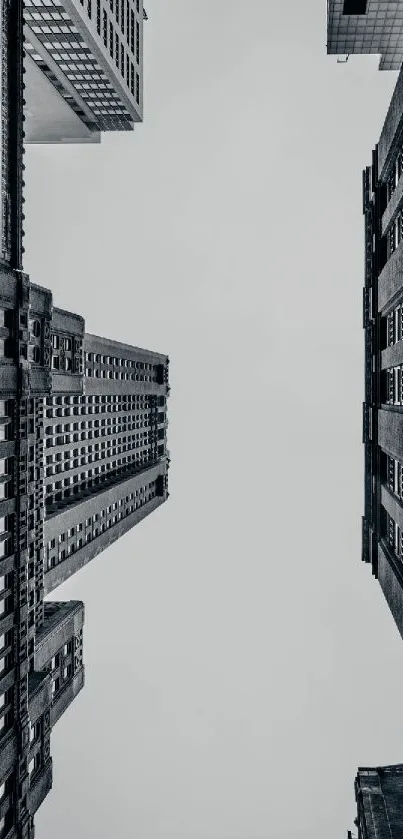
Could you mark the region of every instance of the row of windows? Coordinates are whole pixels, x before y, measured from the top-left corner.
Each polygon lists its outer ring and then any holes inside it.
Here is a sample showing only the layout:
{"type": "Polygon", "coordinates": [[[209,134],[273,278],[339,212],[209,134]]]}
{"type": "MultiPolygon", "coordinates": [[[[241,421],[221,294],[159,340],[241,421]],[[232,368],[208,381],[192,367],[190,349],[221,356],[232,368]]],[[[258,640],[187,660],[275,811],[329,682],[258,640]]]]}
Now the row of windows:
{"type": "Polygon", "coordinates": [[[117,367],[130,368],[140,370],[148,371],[152,372],[155,369],[156,365],[149,363],[127,359],[121,357],[117,357],[90,352],[85,352],[85,358],[86,362],[92,362],[96,364],[102,364],[111,365],[117,367]]]}
{"type": "MultiPolygon", "coordinates": [[[[81,430],[103,429],[105,435],[110,435],[124,432],[125,430],[139,429],[145,426],[151,426],[151,413],[129,413],[125,412],[109,417],[98,415],[99,418],[93,420],[89,419],[75,422],[60,423],[46,426],[45,431],[45,436],[54,436],[63,433],[69,433],[81,430]]],[[[2,470],[2,460],[0,460],[0,476],[5,473],[2,470]]],[[[9,462],[4,459],[4,463],[9,462]]]]}
{"type": "Polygon", "coordinates": [[[164,445],[161,452],[155,449],[147,448],[111,462],[105,463],[94,468],[79,472],[61,480],[47,485],[45,489],[47,506],[59,505],[64,502],[68,503],[88,490],[113,482],[118,478],[123,478],[150,466],[157,461],[157,455],[162,457],[164,445]]]}
{"type": "Polygon", "coordinates": [[[53,491],[63,486],[69,486],[79,482],[84,482],[93,476],[107,473],[109,470],[114,471],[121,467],[141,460],[150,459],[152,454],[152,447],[147,448],[147,441],[145,440],[135,444],[135,449],[133,446],[117,447],[112,446],[103,448],[91,455],[83,456],[80,458],[70,458],[61,463],[46,467],[46,478],[67,473],[73,470],[78,470],[76,474],[54,484],[48,484],[46,492],[50,492],[53,486],[53,491]],[[80,467],[94,464],[98,464],[97,468],[80,472],[80,467]],[[125,456],[102,463],[106,458],[115,457],[125,452],[129,452],[125,456]]]}
{"type": "Polygon", "coordinates": [[[386,389],[385,398],[386,404],[401,406],[403,405],[403,366],[399,365],[385,371],[386,381],[386,389]]]}
{"type": "Polygon", "coordinates": [[[391,225],[387,233],[387,258],[389,259],[392,254],[396,249],[400,243],[403,237],[403,213],[399,213],[395,220],[391,225]]]}
{"type": "Polygon", "coordinates": [[[389,545],[399,559],[403,561],[403,532],[397,524],[387,512],[386,514],[386,538],[389,545]]]}
{"type": "Polygon", "coordinates": [[[88,377],[108,378],[108,379],[144,382],[157,382],[157,375],[152,376],[144,374],[123,372],[110,370],[87,367],[84,374],[88,377]]]}
{"type": "Polygon", "coordinates": [[[387,315],[387,346],[391,346],[403,339],[403,305],[399,304],[387,315]]]}
{"type": "MultiPolygon", "coordinates": [[[[77,432],[72,432],[59,435],[48,436],[46,439],[46,449],[68,445],[89,440],[95,440],[105,436],[105,430],[100,429],[98,430],[92,430],[77,432]]],[[[141,443],[140,439],[140,435],[151,434],[151,431],[132,434],[124,438],[116,438],[116,433],[124,429],[117,429],[111,433],[109,442],[110,446],[122,446],[122,450],[128,450],[131,448],[138,448],[141,443]],[[123,441],[123,439],[132,444],[128,447],[123,441]]],[[[132,429],[135,427],[133,424],[132,429]]]]}
{"type": "Polygon", "coordinates": [[[52,659],[49,666],[52,677],[52,701],[55,701],[61,691],[77,670],[81,667],[83,658],[82,637],[82,629],[78,634],[69,639],[55,654],[52,659]]]}
{"type": "Polygon", "coordinates": [[[387,201],[389,202],[403,173],[403,152],[401,149],[398,153],[389,176],[387,183],[387,201]]]}
{"type": "Polygon", "coordinates": [[[123,519],[142,507],[155,497],[157,492],[156,481],[152,481],[99,512],[81,522],[47,543],[45,550],[45,564],[48,569],[54,568],[58,564],[106,531],[123,519]]]}
{"type": "MultiPolygon", "coordinates": [[[[131,407],[137,410],[146,408],[150,403],[150,396],[146,394],[120,394],[118,395],[60,396],[55,396],[45,397],[44,405],[48,408],[53,408],[54,413],[57,408],[64,406],[79,406],[84,409],[89,413],[100,413],[99,406],[112,406],[112,411],[129,410],[131,407]]],[[[161,406],[165,404],[165,398],[160,396],[157,403],[161,406]]],[[[12,411],[12,406],[3,409],[12,411]]],[[[0,403],[0,416],[2,416],[0,403]]]]}

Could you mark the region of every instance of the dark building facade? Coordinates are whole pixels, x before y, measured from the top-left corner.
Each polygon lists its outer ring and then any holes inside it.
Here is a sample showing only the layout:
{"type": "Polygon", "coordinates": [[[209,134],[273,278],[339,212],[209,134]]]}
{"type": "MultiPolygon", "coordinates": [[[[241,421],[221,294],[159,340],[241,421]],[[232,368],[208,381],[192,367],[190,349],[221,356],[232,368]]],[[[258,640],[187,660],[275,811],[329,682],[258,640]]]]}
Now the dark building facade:
{"type": "Polygon", "coordinates": [[[403,835],[403,764],[398,765],[373,768],[359,768],[355,781],[355,794],[357,806],[357,817],[355,823],[358,830],[358,839],[400,839],[403,835]]]}
{"type": "Polygon", "coordinates": [[[169,391],[167,357],[86,334],[83,317],[54,308],[51,292],[32,283],[23,270],[23,161],[24,147],[23,3],[19,0],[1,0],[1,122],[0,357],[0,839],[34,839],[34,814],[52,786],[51,729],[84,685],[83,644],[84,605],[80,602],[46,601],[44,597],[164,501],[168,495],[167,480],[169,457],[166,446],[166,401],[169,391]]]}
{"type": "Polygon", "coordinates": [[[364,561],[371,563],[373,572],[378,579],[400,633],[403,638],[403,323],[403,74],[401,70],[378,144],[373,153],[372,166],[365,169],[363,177],[363,207],[365,219],[365,283],[363,301],[363,316],[365,335],[365,400],[363,408],[363,439],[365,451],[365,507],[363,521],[362,553],[364,561]]]}

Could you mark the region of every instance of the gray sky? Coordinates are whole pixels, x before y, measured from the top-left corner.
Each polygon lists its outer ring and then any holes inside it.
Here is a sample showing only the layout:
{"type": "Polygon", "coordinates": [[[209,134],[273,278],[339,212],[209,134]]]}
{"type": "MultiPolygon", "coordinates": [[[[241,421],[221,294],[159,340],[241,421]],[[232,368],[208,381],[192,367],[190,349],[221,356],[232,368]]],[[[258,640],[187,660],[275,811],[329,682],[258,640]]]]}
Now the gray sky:
{"type": "Polygon", "coordinates": [[[395,73],[377,73],[377,57],[355,57],[345,66],[326,56],[325,2],[150,0],[145,35],[145,122],[133,134],[105,136],[101,147],[40,147],[27,150],[26,267],[34,281],[52,289],[56,304],[86,316],[86,330],[171,355],[170,443],[170,501],[54,593],[59,599],[80,598],[86,603],[85,648],[86,688],[53,732],[54,788],[36,818],[38,837],[105,839],[340,839],[354,816],[353,781],[357,765],[402,762],[403,645],[371,569],[360,562],[363,491],[361,428],[363,385],[361,169],[370,160],[396,79],[395,73]]]}

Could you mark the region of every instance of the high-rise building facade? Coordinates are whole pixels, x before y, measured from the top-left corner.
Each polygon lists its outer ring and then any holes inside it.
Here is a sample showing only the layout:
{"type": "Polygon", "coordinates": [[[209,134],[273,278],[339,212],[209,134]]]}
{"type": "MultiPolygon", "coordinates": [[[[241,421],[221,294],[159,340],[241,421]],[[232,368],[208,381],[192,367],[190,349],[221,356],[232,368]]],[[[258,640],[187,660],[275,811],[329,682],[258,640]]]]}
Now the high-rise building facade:
{"type": "Polygon", "coordinates": [[[332,54],[344,55],[357,54],[380,54],[379,70],[399,70],[403,62],[403,0],[394,0],[394,2],[385,2],[385,0],[328,0],[327,7],[327,53],[332,54]]]}
{"type": "MultiPolygon", "coordinates": [[[[357,816],[355,822],[358,832],[357,839],[400,839],[403,835],[403,765],[398,765],[373,768],[359,768],[355,781],[355,795],[357,806],[357,816]]],[[[352,832],[348,831],[348,837],[352,838],[352,832]]]]}
{"type": "Polygon", "coordinates": [[[166,443],[168,389],[168,357],[87,334],[83,318],[53,306],[51,292],[31,283],[27,274],[4,266],[0,270],[0,839],[33,835],[32,817],[52,785],[51,729],[84,685],[83,638],[84,608],[82,602],[46,602],[44,597],[167,499],[169,458],[166,443]],[[26,833],[20,831],[21,813],[26,815],[26,833]]]}
{"type": "Polygon", "coordinates": [[[365,398],[363,420],[363,438],[365,450],[365,508],[363,520],[363,559],[371,564],[374,574],[378,579],[399,630],[403,637],[403,72],[401,70],[378,144],[373,152],[372,165],[363,172],[363,207],[365,219],[365,285],[363,295],[363,322],[365,333],[365,398]]]}
{"type": "Polygon", "coordinates": [[[143,21],[145,16],[142,0],[24,0],[25,66],[25,130],[27,142],[99,142],[102,131],[132,130],[143,118],[143,21]]]}
{"type": "MultiPolygon", "coordinates": [[[[166,447],[166,400],[169,393],[168,357],[86,334],[83,318],[54,307],[51,292],[33,284],[23,270],[23,156],[24,150],[23,91],[23,0],[0,0],[1,24],[0,74],[2,107],[0,117],[1,138],[0,337],[0,839],[34,839],[34,815],[52,786],[53,772],[50,748],[51,730],[84,685],[83,642],[84,608],[82,601],[46,601],[45,596],[163,502],[168,497],[167,476],[170,458],[166,447]]],[[[53,4],[41,2],[41,13],[53,4]]]]}

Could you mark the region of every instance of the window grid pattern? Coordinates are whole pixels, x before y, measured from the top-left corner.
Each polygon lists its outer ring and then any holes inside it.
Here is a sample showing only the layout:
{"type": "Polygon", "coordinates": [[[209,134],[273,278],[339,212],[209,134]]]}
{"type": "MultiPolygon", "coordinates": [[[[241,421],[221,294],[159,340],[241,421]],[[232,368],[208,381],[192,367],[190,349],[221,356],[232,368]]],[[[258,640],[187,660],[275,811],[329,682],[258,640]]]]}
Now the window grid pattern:
{"type": "Polygon", "coordinates": [[[380,69],[389,70],[399,70],[403,61],[403,9],[401,3],[388,3],[383,0],[372,0],[368,5],[366,14],[358,17],[343,14],[344,0],[328,0],[327,50],[328,54],[381,54],[380,69]]]}
{"type": "MultiPolygon", "coordinates": [[[[38,65],[53,80],[51,71],[29,40],[29,29],[33,32],[88,107],[91,113],[91,119],[85,114],[68,91],[60,90],[60,82],[58,89],[84,122],[100,130],[127,130],[132,127],[133,119],[115,89],[112,72],[111,82],[59,1],[57,0],[25,0],[25,18],[28,34],[26,48],[32,58],[38,65]]],[[[123,32],[115,30],[116,24],[113,15],[104,1],[96,0],[96,31],[104,48],[108,50],[111,57],[117,54],[117,41],[123,45],[123,32]]],[[[130,62],[137,60],[133,44],[133,49],[130,53],[130,62]]]]}
{"type": "Polygon", "coordinates": [[[403,501],[403,464],[398,460],[388,455],[387,458],[387,485],[390,492],[403,501]]]}
{"type": "Polygon", "coordinates": [[[71,335],[64,335],[56,333],[52,333],[52,370],[82,374],[83,370],[83,361],[82,348],[83,342],[81,338],[71,335]]]}
{"type": "Polygon", "coordinates": [[[399,302],[387,316],[387,347],[392,346],[402,340],[403,340],[403,304],[399,302]]]}
{"type": "Polygon", "coordinates": [[[136,490],[109,505],[104,509],[99,511],[63,533],[59,534],[58,539],[52,539],[45,547],[45,569],[50,570],[86,545],[92,542],[104,532],[112,528],[119,522],[139,509],[144,508],[158,493],[158,478],[142,486],[136,490]]]}
{"type": "Polygon", "coordinates": [[[386,512],[386,540],[389,546],[399,560],[403,562],[403,532],[398,525],[390,515],[386,512]]]}
{"type": "Polygon", "coordinates": [[[46,402],[45,446],[46,450],[44,483],[46,508],[50,510],[71,503],[94,489],[127,477],[155,464],[166,453],[166,425],[165,398],[147,394],[132,395],[99,396],[49,397],[46,402]]]}
{"type": "Polygon", "coordinates": [[[395,367],[387,369],[385,373],[386,378],[385,399],[386,404],[398,406],[403,406],[403,366],[400,365],[395,367]]]}
{"type": "Polygon", "coordinates": [[[129,381],[162,383],[160,364],[154,364],[113,356],[106,355],[90,352],[85,352],[85,376],[92,377],[124,380],[129,381]]]}
{"type": "Polygon", "coordinates": [[[81,629],[78,633],[71,638],[56,652],[48,666],[49,671],[52,676],[52,702],[56,701],[66,686],[72,679],[77,671],[83,666],[83,630],[81,629]]]}

